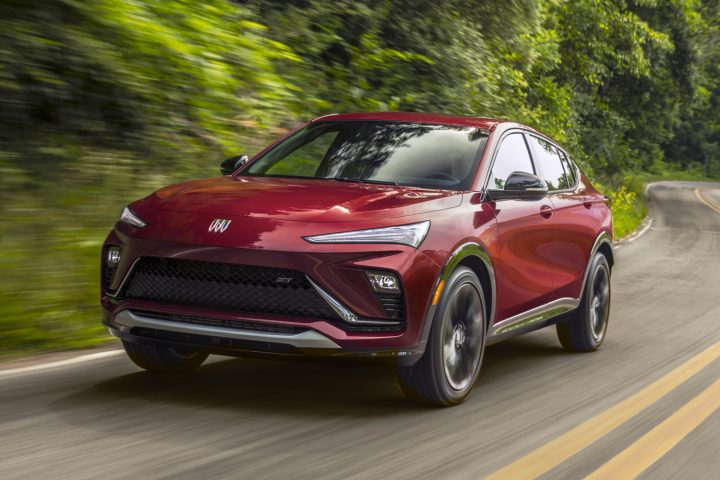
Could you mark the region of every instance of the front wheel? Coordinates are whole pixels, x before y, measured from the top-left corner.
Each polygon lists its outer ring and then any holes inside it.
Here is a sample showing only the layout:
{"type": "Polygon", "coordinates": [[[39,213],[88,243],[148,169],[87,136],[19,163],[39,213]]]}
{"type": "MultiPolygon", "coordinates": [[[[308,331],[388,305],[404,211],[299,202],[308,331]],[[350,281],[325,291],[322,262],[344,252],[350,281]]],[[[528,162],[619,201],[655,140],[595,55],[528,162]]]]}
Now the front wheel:
{"type": "Polygon", "coordinates": [[[402,390],[410,398],[421,403],[442,406],[447,406],[461,403],[470,392],[477,378],[482,360],[486,334],[485,301],[482,288],[476,275],[469,268],[461,267],[452,273],[446,282],[433,322],[424,355],[415,365],[399,367],[398,378],[402,390]]]}
{"type": "Polygon", "coordinates": [[[128,356],[135,364],[141,368],[154,373],[171,374],[177,374],[188,373],[200,367],[208,356],[207,353],[192,351],[188,351],[146,344],[135,343],[123,341],[123,346],[128,356]]]}
{"type": "Polygon", "coordinates": [[[597,253],[593,259],[579,308],[570,314],[565,322],[557,324],[556,328],[559,341],[565,350],[577,352],[587,352],[597,350],[603,342],[606,335],[609,317],[611,296],[610,277],[610,268],[606,257],[601,253],[597,253]]]}

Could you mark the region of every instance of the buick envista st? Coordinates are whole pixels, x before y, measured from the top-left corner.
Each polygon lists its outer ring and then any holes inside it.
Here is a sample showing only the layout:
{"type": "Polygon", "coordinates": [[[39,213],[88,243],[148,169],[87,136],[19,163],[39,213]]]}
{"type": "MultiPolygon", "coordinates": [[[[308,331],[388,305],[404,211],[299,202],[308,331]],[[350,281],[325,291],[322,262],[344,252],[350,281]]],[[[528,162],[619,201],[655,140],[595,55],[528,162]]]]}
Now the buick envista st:
{"type": "Polygon", "coordinates": [[[111,334],[120,338],[129,357],[139,366],[152,372],[179,374],[198,368],[209,354],[285,356],[365,356],[385,358],[396,366],[401,389],[414,400],[437,405],[457,404],[465,399],[476,381],[486,345],[553,324],[563,348],[573,351],[597,350],[605,338],[610,308],[610,278],[613,262],[611,213],[605,201],[564,149],[543,134],[520,124],[490,119],[419,113],[365,113],[327,115],[301,126],[250,159],[243,155],[223,161],[222,176],[169,186],[127,206],[102,247],[101,298],[105,323],[111,334]]]}

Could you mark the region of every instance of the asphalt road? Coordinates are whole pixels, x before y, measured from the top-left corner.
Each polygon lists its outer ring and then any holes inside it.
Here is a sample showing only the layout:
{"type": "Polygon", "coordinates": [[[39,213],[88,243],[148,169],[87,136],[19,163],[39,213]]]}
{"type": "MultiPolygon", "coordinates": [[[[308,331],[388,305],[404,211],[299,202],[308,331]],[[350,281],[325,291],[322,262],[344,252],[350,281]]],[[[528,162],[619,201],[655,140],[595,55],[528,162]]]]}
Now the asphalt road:
{"type": "MultiPolygon", "coordinates": [[[[489,348],[477,387],[466,403],[451,409],[426,409],[407,402],[395,387],[392,372],[384,368],[349,364],[334,365],[217,358],[189,378],[158,378],[139,371],[121,354],[60,367],[0,375],[0,478],[5,480],[34,478],[71,479],[150,478],[194,479],[229,478],[481,478],[509,465],[499,476],[518,479],[534,473],[523,470],[522,459],[536,452],[545,464],[540,478],[581,478],[628,454],[634,467],[646,463],[640,478],[720,479],[720,418],[717,390],[704,397],[700,394],[720,378],[720,361],[713,356],[691,375],[682,365],[720,342],[720,184],[660,183],[651,188],[653,222],[646,234],[617,249],[610,328],[603,349],[591,354],[563,353],[551,328],[489,348]],[[581,446],[564,454],[549,441],[576,431],[581,446]],[[677,367],[676,383],[663,394],[653,389],[677,367]],[[595,418],[608,432],[582,427],[595,418]],[[661,440],[676,439],[659,452],[661,440]],[[638,414],[622,417],[634,404],[638,414]],[[645,402],[632,396],[646,390],[645,402]]],[[[574,441],[560,437],[561,445],[574,445],[574,441]]],[[[621,470],[620,478],[634,475],[631,470],[621,470]]]]}

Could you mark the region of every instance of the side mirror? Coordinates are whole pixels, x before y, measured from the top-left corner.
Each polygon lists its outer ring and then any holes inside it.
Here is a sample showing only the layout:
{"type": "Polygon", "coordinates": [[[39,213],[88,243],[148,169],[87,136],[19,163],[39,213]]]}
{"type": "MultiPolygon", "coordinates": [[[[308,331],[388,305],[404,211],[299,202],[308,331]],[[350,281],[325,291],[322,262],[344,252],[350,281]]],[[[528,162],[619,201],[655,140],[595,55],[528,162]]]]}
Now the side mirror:
{"type": "Polygon", "coordinates": [[[229,175],[233,173],[237,169],[248,161],[248,155],[237,155],[239,156],[234,156],[227,159],[222,162],[220,168],[220,172],[224,175],[229,175]]]}
{"type": "Polygon", "coordinates": [[[541,178],[535,175],[529,173],[516,171],[511,174],[506,181],[503,190],[496,190],[488,189],[488,195],[493,200],[512,199],[527,200],[538,200],[544,198],[548,191],[547,183],[541,178]]]}

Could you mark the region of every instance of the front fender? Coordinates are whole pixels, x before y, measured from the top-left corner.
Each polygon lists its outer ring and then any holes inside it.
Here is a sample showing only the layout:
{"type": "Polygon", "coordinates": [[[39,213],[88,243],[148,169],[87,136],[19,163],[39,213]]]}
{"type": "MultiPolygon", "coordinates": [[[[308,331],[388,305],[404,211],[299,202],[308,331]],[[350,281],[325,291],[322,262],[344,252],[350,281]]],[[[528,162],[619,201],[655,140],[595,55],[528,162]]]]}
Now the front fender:
{"type": "Polygon", "coordinates": [[[449,255],[434,284],[431,294],[431,301],[425,318],[421,340],[421,346],[423,350],[426,345],[435,316],[438,301],[444,287],[445,282],[452,272],[461,264],[467,265],[478,273],[477,268],[481,265],[486,271],[477,276],[484,287],[484,292],[488,306],[487,317],[488,327],[492,325],[495,313],[496,301],[495,278],[492,260],[486,248],[479,243],[470,241],[460,245],[449,255]]]}

